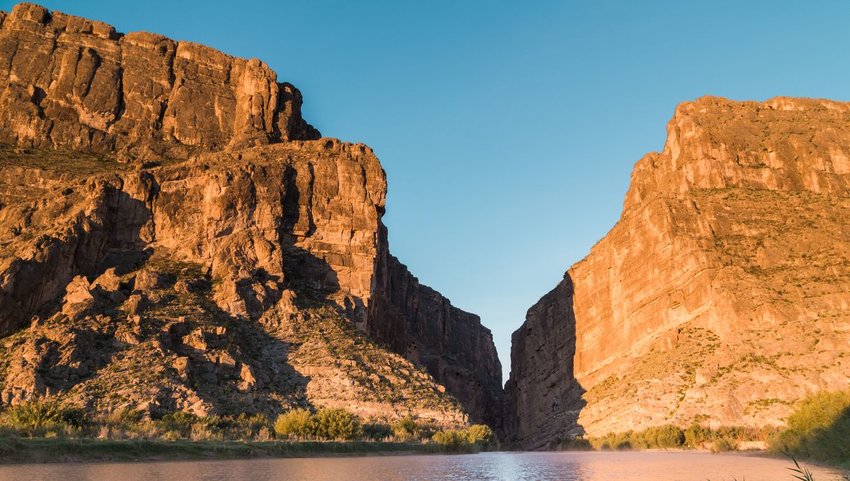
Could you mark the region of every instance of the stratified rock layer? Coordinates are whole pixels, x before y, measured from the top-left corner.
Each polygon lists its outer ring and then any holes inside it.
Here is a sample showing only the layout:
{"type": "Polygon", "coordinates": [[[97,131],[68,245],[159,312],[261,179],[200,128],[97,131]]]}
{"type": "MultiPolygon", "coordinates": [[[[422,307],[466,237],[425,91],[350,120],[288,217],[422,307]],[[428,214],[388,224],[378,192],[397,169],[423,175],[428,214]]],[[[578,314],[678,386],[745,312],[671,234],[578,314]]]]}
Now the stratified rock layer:
{"type": "Polygon", "coordinates": [[[502,388],[501,367],[490,330],[482,325],[478,316],[454,307],[447,299],[432,289],[421,284],[386,248],[386,230],[380,237],[384,240],[376,275],[376,294],[371,301],[368,332],[372,335],[417,364],[424,366],[476,415],[476,419],[495,427],[500,424],[502,388]]]}
{"type": "Polygon", "coordinates": [[[850,294],[850,104],[821,100],[778,98],[762,103],[704,98],[680,105],[668,127],[668,139],[663,152],[648,154],[636,164],[620,221],[580,262],[570,268],[562,283],[530,309],[526,322],[513,336],[511,377],[506,387],[505,426],[511,440],[532,449],[582,433],[594,436],[669,423],[760,426],[781,424],[795,401],[814,390],[846,388],[850,379],[850,294]]]}
{"type": "Polygon", "coordinates": [[[300,118],[301,94],[291,85],[277,82],[275,73],[262,61],[235,58],[204,46],[188,42],[177,42],[159,35],[143,32],[120,34],[110,25],[56,12],[32,4],[19,4],[3,20],[0,29],[0,141],[6,144],[126,153],[136,157],[168,156],[182,158],[194,149],[215,150],[265,144],[286,140],[319,138],[318,132],[300,118]]]}
{"type": "Polygon", "coordinates": [[[446,423],[466,419],[452,395],[473,420],[494,420],[501,404],[499,364],[489,331],[472,315],[455,308],[440,294],[421,285],[389,253],[383,224],[386,178],[370,148],[317,137],[319,133],[300,118],[300,94],[259,61],[236,59],[208,48],[144,33],[120,35],[107,25],[23,4],[0,18],[0,77],[6,88],[0,96],[0,142],[16,146],[0,150],[0,331],[6,337],[0,396],[8,404],[43,395],[61,396],[97,409],[115,408],[100,396],[119,387],[122,373],[149,359],[158,364],[140,385],[121,386],[122,402],[132,407],[146,400],[148,410],[189,409],[198,412],[231,412],[243,406],[270,413],[297,404],[342,405],[375,418],[419,414],[446,423]],[[397,350],[405,359],[373,344],[368,334],[397,350]],[[338,324],[344,318],[356,332],[338,324]]]}

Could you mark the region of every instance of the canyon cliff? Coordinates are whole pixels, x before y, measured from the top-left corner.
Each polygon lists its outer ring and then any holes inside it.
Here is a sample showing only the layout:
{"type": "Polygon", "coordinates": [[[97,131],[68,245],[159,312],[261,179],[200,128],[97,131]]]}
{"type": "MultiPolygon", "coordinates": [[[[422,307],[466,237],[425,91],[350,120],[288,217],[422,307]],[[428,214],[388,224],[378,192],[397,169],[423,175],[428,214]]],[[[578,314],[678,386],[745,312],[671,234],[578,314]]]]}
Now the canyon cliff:
{"type": "Polygon", "coordinates": [[[98,412],[130,407],[155,414],[181,409],[199,414],[272,413],[302,405],[345,407],[368,418],[390,419],[412,414],[446,425],[470,420],[496,423],[501,409],[501,369],[490,333],[473,314],[466,313],[417,280],[390,252],[382,220],[387,188],[385,175],[371,148],[324,137],[301,117],[301,94],[260,61],[235,58],[209,48],[148,33],[119,34],[108,25],[22,3],[0,17],[0,215],[0,371],[0,396],[6,405],[48,395],[98,412]]]}
{"type": "Polygon", "coordinates": [[[759,103],[707,97],[679,105],[670,123],[663,152],[646,154],[635,166],[621,217],[613,229],[565,274],[563,281],[529,310],[524,324],[512,336],[511,375],[505,390],[504,430],[512,444],[537,449],[579,435],[595,436],[664,424],[757,427],[782,424],[796,401],[814,391],[845,388],[850,380],[850,189],[850,104],[824,100],[777,98],[759,103]]]}

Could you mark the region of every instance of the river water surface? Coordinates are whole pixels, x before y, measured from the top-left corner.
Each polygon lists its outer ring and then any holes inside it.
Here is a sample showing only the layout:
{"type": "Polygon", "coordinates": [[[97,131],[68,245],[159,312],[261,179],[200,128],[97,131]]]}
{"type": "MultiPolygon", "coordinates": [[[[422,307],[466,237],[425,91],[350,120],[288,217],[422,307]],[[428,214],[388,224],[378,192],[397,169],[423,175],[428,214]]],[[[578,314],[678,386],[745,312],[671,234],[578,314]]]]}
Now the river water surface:
{"type": "MultiPolygon", "coordinates": [[[[783,460],[736,454],[717,455],[706,453],[672,452],[594,452],[528,453],[503,452],[468,455],[410,455],[353,457],[170,462],[57,464],[0,466],[0,481],[21,481],[428,481],[437,480],[456,481],[479,480],[518,481],[632,481],[641,480],[664,481],[732,481],[780,481],[793,479],[787,467],[791,464],[783,460]]],[[[832,481],[844,479],[838,471],[811,467],[817,481],[832,481]]]]}

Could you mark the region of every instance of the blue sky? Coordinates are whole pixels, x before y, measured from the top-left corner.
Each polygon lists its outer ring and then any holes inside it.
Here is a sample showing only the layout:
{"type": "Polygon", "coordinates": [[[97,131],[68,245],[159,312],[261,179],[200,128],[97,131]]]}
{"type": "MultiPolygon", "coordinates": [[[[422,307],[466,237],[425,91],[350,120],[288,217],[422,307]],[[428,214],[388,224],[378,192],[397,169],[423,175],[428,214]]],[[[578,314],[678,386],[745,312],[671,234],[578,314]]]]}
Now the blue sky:
{"type": "MultiPolygon", "coordinates": [[[[581,259],[618,219],[632,166],[644,153],[663,147],[666,124],[677,103],[708,94],[741,99],[764,99],[781,94],[850,100],[850,1],[797,1],[501,1],[487,0],[375,1],[327,0],[269,1],[44,1],[48,8],[107,21],[121,31],[145,30],[207,44],[233,55],[260,58],[304,92],[304,115],[327,136],[371,144],[387,172],[389,183],[387,216],[392,251],[425,283],[444,293],[459,307],[477,313],[493,332],[506,375],[509,368],[510,335],[523,321],[526,309],[556,284],[570,264],[581,259]]],[[[0,1],[0,9],[9,10],[13,2],[0,1]]]]}

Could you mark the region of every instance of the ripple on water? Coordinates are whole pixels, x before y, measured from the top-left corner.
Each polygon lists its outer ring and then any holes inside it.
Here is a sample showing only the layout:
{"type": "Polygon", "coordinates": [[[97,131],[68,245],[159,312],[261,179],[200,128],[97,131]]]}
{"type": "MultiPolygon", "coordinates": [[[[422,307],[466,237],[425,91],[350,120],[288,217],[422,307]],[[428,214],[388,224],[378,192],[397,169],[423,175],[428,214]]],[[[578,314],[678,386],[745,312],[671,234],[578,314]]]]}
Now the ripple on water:
{"type": "MultiPolygon", "coordinates": [[[[520,453],[504,452],[473,455],[387,456],[175,462],[64,464],[0,466],[0,481],[295,481],[540,481],[685,481],[726,480],[771,481],[792,480],[784,460],[736,454],[715,455],[706,453],[678,452],[616,452],[520,453]]],[[[821,468],[812,468],[818,481],[833,481],[842,479],[839,472],[821,468]]]]}

